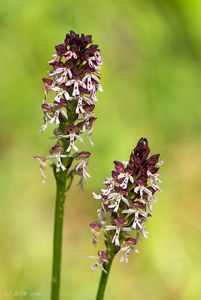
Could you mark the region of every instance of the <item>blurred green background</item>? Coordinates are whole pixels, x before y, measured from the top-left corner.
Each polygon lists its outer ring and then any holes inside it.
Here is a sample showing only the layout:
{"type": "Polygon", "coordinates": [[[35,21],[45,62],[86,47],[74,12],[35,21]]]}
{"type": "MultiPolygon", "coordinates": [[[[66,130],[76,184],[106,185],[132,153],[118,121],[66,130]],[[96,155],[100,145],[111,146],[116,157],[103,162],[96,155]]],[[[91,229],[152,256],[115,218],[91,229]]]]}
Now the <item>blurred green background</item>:
{"type": "Polygon", "coordinates": [[[200,134],[201,110],[200,100],[201,92],[200,68],[201,64],[201,0],[141,0],[137,1],[125,0],[80,1],[20,0],[1,0],[0,19],[0,60],[1,68],[0,83],[1,89],[0,180],[1,184],[0,217],[0,299],[16,299],[15,291],[28,291],[29,295],[17,299],[49,299],[52,249],[52,238],[55,188],[51,170],[48,171],[49,183],[42,186],[37,162],[31,158],[35,155],[46,155],[52,142],[49,137],[51,130],[42,135],[38,133],[42,122],[42,113],[40,107],[43,95],[43,87],[41,79],[49,68],[47,63],[54,51],[54,46],[63,41],[65,35],[70,29],[87,34],[92,34],[95,42],[100,45],[104,62],[102,70],[102,84],[104,89],[96,108],[97,121],[94,127],[93,139],[96,145],[92,148],[87,143],[84,148],[93,152],[88,172],[93,176],[86,184],[84,194],[74,184],[66,203],[64,235],[61,300],[94,300],[101,270],[93,275],[90,270],[91,261],[87,255],[95,255],[97,251],[92,245],[88,223],[96,218],[96,211],[98,204],[91,196],[92,191],[99,192],[104,176],[109,176],[113,160],[127,160],[139,137],[148,137],[153,154],[160,152],[162,157],[166,162],[161,171],[163,193],[158,195],[159,202],[155,207],[154,217],[148,222],[149,239],[139,244],[140,255],[131,254],[128,266],[119,263],[119,256],[114,262],[106,293],[106,300],[136,299],[141,300],[199,300],[201,296],[201,261],[200,257],[201,239],[201,228],[200,224],[201,206],[199,196],[201,192],[201,138],[200,134]]]}

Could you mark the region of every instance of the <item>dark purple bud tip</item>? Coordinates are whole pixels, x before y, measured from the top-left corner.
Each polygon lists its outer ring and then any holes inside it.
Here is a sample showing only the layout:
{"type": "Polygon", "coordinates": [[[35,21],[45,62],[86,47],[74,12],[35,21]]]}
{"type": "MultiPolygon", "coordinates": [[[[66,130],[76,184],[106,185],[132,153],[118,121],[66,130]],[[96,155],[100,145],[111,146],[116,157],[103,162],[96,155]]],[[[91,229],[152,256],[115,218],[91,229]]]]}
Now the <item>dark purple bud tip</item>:
{"type": "Polygon", "coordinates": [[[90,228],[98,232],[101,230],[102,226],[100,223],[96,222],[93,222],[89,224],[90,228]]]}
{"type": "Polygon", "coordinates": [[[87,151],[83,151],[79,153],[77,157],[78,160],[86,159],[86,158],[90,157],[91,153],[87,151]]]}
{"type": "Polygon", "coordinates": [[[148,142],[146,138],[141,138],[138,142],[136,148],[134,150],[133,155],[136,157],[141,158],[139,159],[143,161],[146,160],[150,152],[150,148],[148,146],[148,142]]]}
{"type": "Polygon", "coordinates": [[[99,251],[98,254],[98,255],[100,258],[102,262],[107,262],[108,261],[108,257],[107,253],[103,251],[99,251]]]}
{"type": "Polygon", "coordinates": [[[119,218],[114,219],[114,222],[116,226],[121,227],[126,225],[127,223],[123,218],[117,217],[119,218]]]}

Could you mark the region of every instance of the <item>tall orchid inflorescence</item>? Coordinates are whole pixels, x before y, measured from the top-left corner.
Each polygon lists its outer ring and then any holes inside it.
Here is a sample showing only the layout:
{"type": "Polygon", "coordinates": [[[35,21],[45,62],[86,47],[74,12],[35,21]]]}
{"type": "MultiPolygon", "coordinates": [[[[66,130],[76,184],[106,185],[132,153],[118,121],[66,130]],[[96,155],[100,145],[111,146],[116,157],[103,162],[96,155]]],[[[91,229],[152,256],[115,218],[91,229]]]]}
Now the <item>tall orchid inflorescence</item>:
{"type": "Polygon", "coordinates": [[[93,114],[94,107],[97,100],[96,92],[102,90],[101,86],[99,83],[100,79],[99,72],[102,61],[98,46],[92,43],[92,39],[91,35],[77,34],[72,31],[67,35],[63,43],[56,46],[56,52],[49,64],[53,68],[48,73],[48,77],[42,79],[45,86],[45,94],[42,106],[44,121],[41,131],[43,132],[49,124],[56,124],[53,137],[56,141],[55,145],[50,149],[50,153],[47,157],[39,156],[34,157],[40,162],[40,168],[44,184],[47,180],[44,170],[49,160],[56,161],[55,169],[57,173],[64,171],[70,168],[75,158],[78,161],[76,166],[72,169],[71,174],[76,174],[81,175],[81,180],[91,176],[86,172],[87,164],[87,160],[91,153],[87,151],[79,152],[77,141],[84,143],[82,135],[86,135],[89,139],[90,143],[93,144],[90,138],[93,128],[93,124],[96,120],[93,114]],[[51,103],[48,100],[51,91],[53,100],[51,103]]]}
{"type": "Polygon", "coordinates": [[[115,168],[112,172],[112,178],[105,178],[104,185],[105,183],[106,188],[101,190],[101,194],[98,195],[93,193],[95,199],[100,200],[100,207],[97,212],[98,214],[99,222],[92,222],[90,225],[93,237],[93,243],[96,244],[98,235],[103,234],[106,250],[98,252],[98,257],[93,257],[96,259],[96,263],[92,267],[93,272],[100,264],[105,272],[107,272],[107,265],[112,257],[118,252],[122,252],[121,262],[127,262],[130,251],[138,252],[136,245],[141,237],[147,238],[148,234],[145,228],[145,223],[150,216],[153,209],[152,204],[156,202],[155,193],[160,190],[158,183],[162,182],[160,181],[158,172],[159,168],[163,163],[163,161],[159,161],[159,153],[148,158],[150,151],[147,139],[142,138],[138,141],[137,145],[131,154],[128,162],[114,161],[115,168]]]}

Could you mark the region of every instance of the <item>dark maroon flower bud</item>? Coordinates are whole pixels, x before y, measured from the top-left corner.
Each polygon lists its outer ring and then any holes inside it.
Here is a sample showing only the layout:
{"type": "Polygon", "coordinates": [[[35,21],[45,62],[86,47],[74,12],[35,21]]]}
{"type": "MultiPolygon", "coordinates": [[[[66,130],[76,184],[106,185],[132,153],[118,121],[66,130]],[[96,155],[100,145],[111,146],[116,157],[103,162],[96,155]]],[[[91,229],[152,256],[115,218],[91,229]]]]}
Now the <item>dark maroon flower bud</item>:
{"type": "Polygon", "coordinates": [[[107,253],[103,251],[99,251],[98,254],[98,255],[103,262],[107,262],[108,261],[108,257],[107,253]]]}
{"type": "Polygon", "coordinates": [[[58,102],[58,107],[62,108],[67,107],[67,100],[63,98],[61,98],[59,104],[58,102]]]}
{"type": "Polygon", "coordinates": [[[56,51],[59,56],[64,56],[64,53],[67,51],[66,46],[65,44],[60,44],[56,46],[55,47],[56,51]]]}
{"type": "Polygon", "coordinates": [[[61,129],[59,128],[55,128],[53,132],[56,137],[59,135],[61,135],[63,133],[61,129]]]}
{"type": "Polygon", "coordinates": [[[91,129],[93,124],[97,119],[98,118],[92,117],[91,116],[85,124],[85,128],[90,130],[91,129]]]}
{"type": "Polygon", "coordinates": [[[117,217],[119,218],[114,219],[114,222],[116,226],[121,227],[121,226],[125,226],[127,223],[123,218],[117,217]]]}
{"type": "Polygon", "coordinates": [[[51,113],[52,111],[52,113],[55,112],[55,109],[53,105],[49,103],[43,103],[41,106],[43,111],[46,112],[47,112],[51,113]]]}
{"type": "Polygon", "coordinates": [[[93,111],[95,107],[94,103],[93,105],[84,105],[83,108],[86,113],[89,113],[93,111]]]}
{"type": "Polygon", "coordinates": [[[72,124],[72,125],[67,126],[66,128],[66,132],[79,134],[80,130],[78,126],[72,124]]]}
{"type": "Polygon", "coordinates": [[[52,86],[53,82],[53,80],[47,78],[43,78],[42,80],[46,87],[48,88],[52,86]]]}
{"type": "Polygon", "coordinates": [[[146,208],[146,204],[139,201],[135,201],[131,206],[134,208],[141,209],[145,209],[146,208]]]}
{"type": "Polygon", "coordinates": [[[59,144],[54,145],[50,150],[50,153],[53,154],[58,154],[62,152],[63,152],[63,147],[59,144]]]}
{"type": "Polygon", "coordinates": [[[118,161],[114,161],[115,167],[116,170],[120,172],[124,172],[125,167],[123,163],[118,161]]]}
{"type": "Polygon", "coordinates": [[[100,231],[102,227],[103,226],[99,223],[97,222],[93,222],[89,224],[90,228],[91,228],[96,231],[100,231]]]}
{"type": "Polygon", "coordinates": [[[114,188],[115,192],[119,193],[119,194],[124,196],[128,196],[128,191],[126,190],[124,190],[120,187],[115,186],[114,188]]]}
{"type": "Polygon", "coordinates": [[[78,160],[86,159],[87,158],[91,155],[91,153],[87,151],[83,151],[79,153],[77,157],[78,160]]]}
{"type": "Polygon", "coordinates": [[[114,178],[117,182],[118,180],[119,172],[115,170],[113,170],[112,173],[113,180],[114,178]]]}
{"type": "Polygon", "coordinates": [[[134,238],[130,237],[128,238],[126,238],[126,243],[131,246],[133,246],[137,244],[138,240],[134,238]]]}

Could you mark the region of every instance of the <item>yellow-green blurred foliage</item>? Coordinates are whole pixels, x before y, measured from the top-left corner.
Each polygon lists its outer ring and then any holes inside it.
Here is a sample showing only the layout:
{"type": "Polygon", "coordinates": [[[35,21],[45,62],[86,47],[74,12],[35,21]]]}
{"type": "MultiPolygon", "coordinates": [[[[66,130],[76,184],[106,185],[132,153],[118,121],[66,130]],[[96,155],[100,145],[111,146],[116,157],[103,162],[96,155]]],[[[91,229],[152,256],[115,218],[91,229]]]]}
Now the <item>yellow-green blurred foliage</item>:
{"type": "Polygon", "coordinates": [[[54,201],[55,186],[51,170],[48,171],[49,182],[45,187],[41,183],[37,162],[31,158],[35,155],[46,155],[52,142],[49,138],[51,130],[42,135],[38,134],[43,119],[40,107],[43,95],[43,87],[41,79],[49,68],[47,63],[54,51],[54,45],[62,42],[66,34],[70,29],[87,34],[92,34],[95,42],[101,46],[104,63],[102,70],[102,84],[105,92],[99,95],[99,102],[96,108],[97,121],[94,127],[93,139],[96,145],[92,148],[87,143],[84,149],[92,151],[89,171],[92,177],[87,183],[84,194],[74,185],[66,202],[64,234],[61,300],[94,300],[100,273],[92,274],[90,270],[91,262],[87,255],[95,255],[97,251],[91,244],[91,236],[87,224],[95,218],[98,203],[90,197],[92,191],[98,192],[101,187],[104,176],[109,176],[113,159],[126,160],[137,141],[141,136],[148,137],[153,154],[160,152],[162,157],[166,162],[161,171],[163,193],[158,195],[159,201],[147,227],[150,232],[149,239],[140,243],[138,255],[131,254],[128,266],[119,263],[119,256],[114,262],[106,293],[106,300],[136,299],[141,300],[199,300],[201,296],[200,222],[201,208],[200,200],[201,188],[201,144],[200,131],[201,114],[200,93],[201,81],[200,77],[201,55],[201,0],[138,0],[105,0],[97,1],[57,0],[1,0],[0,11],[0,56],[1,72],[0,79],[1,91],[0,178],[1,183],[0,218],[0,299],[16,299],[14,291],[28,291],[29,295],[17,299],[49,299],[51,266],[54,201]],[[41,296],[33,296],[30,292],[41,292],[41,296]]]}

